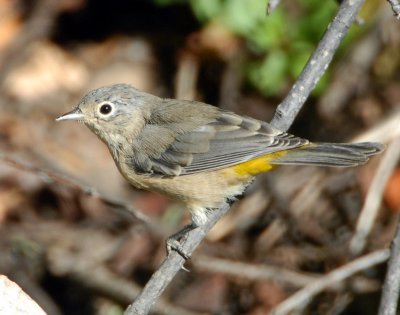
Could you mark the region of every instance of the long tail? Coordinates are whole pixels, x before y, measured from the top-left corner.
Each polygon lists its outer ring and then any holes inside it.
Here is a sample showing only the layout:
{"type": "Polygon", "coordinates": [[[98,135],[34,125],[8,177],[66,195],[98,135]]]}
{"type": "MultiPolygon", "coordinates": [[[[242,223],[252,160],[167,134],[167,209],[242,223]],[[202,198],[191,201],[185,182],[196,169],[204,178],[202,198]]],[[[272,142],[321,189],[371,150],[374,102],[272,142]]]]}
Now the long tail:
{"type": "Polygon", "coordinates": [[[384,145],[380,143],[370,142],[364,142],[360,143],[313,143],[296,149],[288,150],[286,154],[282,156],[270,161],[271,164],[290,164],[311,165],[345,167],[355,166],[366,163],[369,159],[370,156],[377,154],[383,151],[384,145]]]}

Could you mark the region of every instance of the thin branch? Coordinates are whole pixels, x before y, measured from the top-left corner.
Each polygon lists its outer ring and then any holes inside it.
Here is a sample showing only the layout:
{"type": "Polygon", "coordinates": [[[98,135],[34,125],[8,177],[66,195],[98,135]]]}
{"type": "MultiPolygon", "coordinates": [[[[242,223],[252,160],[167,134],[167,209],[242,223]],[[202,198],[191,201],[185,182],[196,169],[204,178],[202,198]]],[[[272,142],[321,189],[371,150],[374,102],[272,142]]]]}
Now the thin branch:
{"type": "MultiPolygon", "coordinates": [[[[125,312],[124,315],[143,315],[148,314],[152,306],[174,277],[182,268],[185,261],[177,252],[172,251],[153,275],[147,283],[141,293],[125,312]]],[[[191,231],[188,235],[187,239],[182,242],[182,247],[185,253],[192,254],[193,252],[205,237],[207,233],[228,210],[231,206],[227,205],[225,207],[212,211],[208,217],[208,221],[206,225],[191,231]]]]}
{"type": "Polygon", "coordinates": [[[362,271],[385,261],[389,258],[390,253],[388,249],[383,249],[371,253],[355,260],[329,273],[323,277],[315,281],[297,292],[280,304],[269,314],[274,315],[285,315],[295,310],[303,309],[311,299],[321,292],[334,286],[360,271],[362,271]]]}
{"type": "Polygon", "coordinates": [[[284,268],[273,266],[252,264],[240,262],[235,262],[224,259],[216,258],[208,256],[203,256],[197,257],[193,262],[194,266],[201,271],[209,271],[215,273],[221,273],[223,274],[255,281],[270,280],[275,281],[286,286],[297,287],[303,287],[313,282],[320,277],[320,275],[303,272],[302,273],[284,268]]]}
{"type": "Polygon", "coordinates": [[[36,175],[41,178],[48,184],[50,184],[54,182],[63,184],[78,190],[87,195],[92,196],[99,199],[107,205],[114,209],[122,212],[125,214],[129,214],[139,221],[147,225],[151,225],[151,221],[146,215],[139,211],[127,205],[122,204],[109,199],[103,196],[93,187],[88,186],[80,183],[59,173],[52,171],[43,169],[26,162],[2,153],[0,153],[0,161],[6,164],[19,170],[25,171],[36,175]]]}
{"type": "Polygon", "coordinates": [[[378,125],[374,126],[361,134],[354,138],[353,138],[351,142],[363,142],[372,140],[380,142],[387,143],[391,141],[395,138],[400,136],[400,130],[399,126],[400,116],[400,109],[391,113],[382,121],[378,125]]]}
{"type": "Polygon", "coordinates": [[[353,255],[358,255],[363,251],[365,247],[379,209],[387,181],[395,168],[400,157],[400,136],[390,143],[382,159],[371,184],[368,191],[365,203],[358,220],[355,233],[350,242],[350,250],[353,255]]]}
{"type": "Polygon", "coordinates": [[[280,2],[280,0],[269,0],[267,5],[266,14],[269,15],[274,11],[279,4],[280,2]]]}
{"type": "Polygon", "coordinates": [[[400,286],[400,226],[400,220],[397,227],[396,234],[391,246],[391,256],[388,263],[388,267],[383,288],[381,301],[380,302],[379,315],[395,315],[397,310],[400,286]]]}
{"type": "MultiPolygon", "coordinates": [[[[196,258],[193,262],[194,267],[198,270],[202,272],[217,273],[226,275],[235,278],[240,278],[252,281],[273,281],[283,286],[292,288],[295,287],[304,287],[323,277],[321,274],[302,272],[281,267],[262,264],[254,264],[239,262],[207,256],[196,256],[196,258]]],[[[352,289],[362,293],[375,291],[381,288],[377,281],[368,279],[364,277],[353,278],[352,289]]],[[[343,290],[344,286],[340,283],[337,285],[330,288],[337,291],[343,290]]]]}
{"type": "Polygon", "coordinates": [[[387,0],[391,6],[395,17],[398,19],[400,19],[400,2],[397,0],[387,0]]]}
{"type": "Polygon", "coordinates": [[[327,29],[323,37],[297,80],[287,96],[278,107],[271,122],[273,126],[283,131],[288,130],[298,113],[323,74],[324,74],[330,63],[336,50],[352,24],[355,20],[358,12],[365,0],[345,0],[342,3],[336,16],[327,29]]]}
{"type": "MultiPolygon", "coordinates": [[[[81,283],[87,287],[92,289],[112,299],[121,303],[126,303],[136,297],[139,293],[141,288],[136,283],[122,278],[113,273],[102,265],[94,264],[85,257],[85,261],[82,261],[82,258],[76,256],[72,258],[75,263],[70,263],[72,257],[65,256],[70,254],[61,254],[59,250],[56,255],[53,253],[51,262],[53,266],[51,267],[62,271],[62,276],[66,275],[72,279],[81,283]]],[[[173,315],[199,315],[199,313],[186,310],[180,307],[175,306],[161,298],[153,310],[158,314],[163,315],[175,314],[173,315]]]]}

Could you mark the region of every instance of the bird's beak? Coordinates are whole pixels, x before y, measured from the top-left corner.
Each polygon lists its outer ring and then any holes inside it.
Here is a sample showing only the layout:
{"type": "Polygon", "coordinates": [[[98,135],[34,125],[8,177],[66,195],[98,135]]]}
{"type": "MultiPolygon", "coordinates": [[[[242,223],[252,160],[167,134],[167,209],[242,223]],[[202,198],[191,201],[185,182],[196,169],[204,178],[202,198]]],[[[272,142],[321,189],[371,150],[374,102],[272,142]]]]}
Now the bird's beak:
{"type": "Polygon", "coordinates": [[[71,120],[81,120],[85,117],[79,108],[80,107],[78,107],[73,110],[56,118],[56,121],[71,120]]]}

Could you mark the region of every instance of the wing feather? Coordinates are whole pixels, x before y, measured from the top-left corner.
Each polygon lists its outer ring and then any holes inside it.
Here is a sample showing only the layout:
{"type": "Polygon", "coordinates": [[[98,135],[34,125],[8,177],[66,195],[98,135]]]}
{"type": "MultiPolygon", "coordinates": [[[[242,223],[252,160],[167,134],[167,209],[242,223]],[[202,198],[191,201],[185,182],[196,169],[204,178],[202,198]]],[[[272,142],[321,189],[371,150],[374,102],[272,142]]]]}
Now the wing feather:
{"type": "Polygon", "coordinates": [[[161,176],[173,176],[186,175],[220,169],[245,162],[258,157],[274,152],[298,147],[308,143],[308,141],[279,131],[268,124],[248,117],[243,117],[230,112],[222,111],[210,105],[196,102],[185,102],[184,106],[190,106],[189,110],[182,114],[182,103],[170,102],[165,100],[168,111],[168,116],[162,116],[159,111],[149,123],[145,126],[133,146],[132,156],[129,161],[138,173],[161,176]],[[173,115],[174,107],[177,113],[173,115]],[[181,122],[176,118],[181,116],[181,122]],[[204,112],[208,110],[209,116],[204,112]],[[163,141],[159,141],[162,136],[163,141]]]}

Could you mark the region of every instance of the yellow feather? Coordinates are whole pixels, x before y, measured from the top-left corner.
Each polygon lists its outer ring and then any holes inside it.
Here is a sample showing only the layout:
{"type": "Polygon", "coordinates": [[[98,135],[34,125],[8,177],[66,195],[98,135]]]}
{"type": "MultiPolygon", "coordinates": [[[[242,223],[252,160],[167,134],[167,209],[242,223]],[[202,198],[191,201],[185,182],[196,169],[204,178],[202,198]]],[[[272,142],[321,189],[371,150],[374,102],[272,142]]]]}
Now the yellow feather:
{"type": "Polygon", "coordinates": [[[278,165],[271,164],[270,161],[276,159],[285,155],[289,150],[283,150],[281,151],[272,153],[234,166],[233,168],[237,175],[243,176],[247,176],[249,175],[254,176],[260,173],[267,172],[277,167],[278,165]]]}

